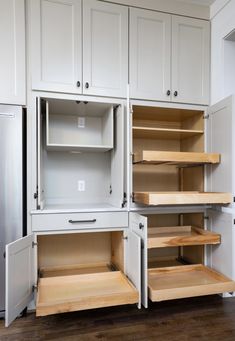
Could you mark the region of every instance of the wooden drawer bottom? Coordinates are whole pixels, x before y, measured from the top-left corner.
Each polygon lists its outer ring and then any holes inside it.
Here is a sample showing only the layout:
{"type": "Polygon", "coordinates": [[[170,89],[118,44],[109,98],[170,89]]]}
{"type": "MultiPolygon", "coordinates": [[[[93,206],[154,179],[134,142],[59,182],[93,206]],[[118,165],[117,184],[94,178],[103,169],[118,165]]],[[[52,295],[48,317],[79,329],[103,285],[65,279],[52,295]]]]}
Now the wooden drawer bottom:
{"type": "Polygon", "coordinates": [[[40,278],[38,286],[37,304],[36,311],[36,316],[43,316],[53,314],[105,307],[121,305],[138,303],[139,295],[135,287],[131,284],[123,273],[119,271],[114,271],[110,272],[76,275],[40,278]]]}
{"type": "Polygon", "coordinates": [[[223,293],[224,292],[231,292],[235,291],[235,282],[213,270],[200,264],[196,265],[190,265],[153,269],[149,269],[148,273],[149,289],[149,298],[153,301],[160,301],[206,295],[223,293]]]}

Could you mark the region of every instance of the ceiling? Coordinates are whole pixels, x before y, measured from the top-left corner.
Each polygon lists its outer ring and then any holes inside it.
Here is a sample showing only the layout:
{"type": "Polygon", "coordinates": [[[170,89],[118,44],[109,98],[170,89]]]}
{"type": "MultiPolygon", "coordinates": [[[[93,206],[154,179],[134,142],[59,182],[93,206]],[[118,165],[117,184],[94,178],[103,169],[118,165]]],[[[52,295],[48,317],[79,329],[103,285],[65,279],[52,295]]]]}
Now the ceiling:
{"type": "Polygon", "coordinates": [[[177,0],[179,1],[187,3],[197,4],[200,5],[209,6],[214,2],[216,1],[214,0],[177,0]]]}

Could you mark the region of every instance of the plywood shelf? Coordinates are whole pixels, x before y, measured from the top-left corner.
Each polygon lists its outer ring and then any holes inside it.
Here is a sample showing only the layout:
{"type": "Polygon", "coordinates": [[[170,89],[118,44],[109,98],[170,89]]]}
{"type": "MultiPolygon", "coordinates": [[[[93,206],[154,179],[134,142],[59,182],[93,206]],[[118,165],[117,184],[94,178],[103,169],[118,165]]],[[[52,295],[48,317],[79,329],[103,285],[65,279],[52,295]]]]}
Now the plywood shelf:
{"type": "Polygon", "coordinates": [[[114,271],[114,272],[110,272],[87,274],[69,276],[65,276],[42,278],[39,280],[38,289],[36,313],[37,316],[42,316],[59,313],[89,309],[127,304],[133,304],[138,302],[139,296],[138,292],[121,271],[114,271]]]}
{"type": "Polygon", "coordinates": [[[216,164],[220,162],[220,154],[210,153],[185,152],[180,152],[158,151],[144,150],[134,154],[134,163],[151,164],[171,164],[175,165],[206,164],[216,164]]]}
{"type": "Polygon", "coordinates": [[[171,247],[193,245],[219,244],[220,244],[221,240],[221,236],[218,234],[210,232],[198,227],[192,226],[176,226],[172,227],[166,227],[148,228],[148,248],[156,248],[171,247]]]}
{"type": "Polygon", "coordinates": [[[133,133],[133,138],[137,138],[158,139],[183,139],[192,137],[198,135],[200,136],[204,133],[203,130],[199,130],[179,129],[164,128],[150,127],[134,126],[132,127],[133,133]]]}
{"type": "Polygon", "coordinates": [[[153,269],[148,269],[148,275],[149,297],[152,301],[160,301],[206,295],[223,293],[224,292],[231,292],[235,291],[235,282],[213,270],[200,264],[196,265],[188,265],[173,267],[153,269]]]}
{"type": "Polygon", "coordinates": [[[134,192],[134,201],[141,204],[148,205],[171,205],[204,204],[228,204],[232,202],[232,193],[210,192],[184,191],[172,192],[170,191],[168,192],[134,192]]]}

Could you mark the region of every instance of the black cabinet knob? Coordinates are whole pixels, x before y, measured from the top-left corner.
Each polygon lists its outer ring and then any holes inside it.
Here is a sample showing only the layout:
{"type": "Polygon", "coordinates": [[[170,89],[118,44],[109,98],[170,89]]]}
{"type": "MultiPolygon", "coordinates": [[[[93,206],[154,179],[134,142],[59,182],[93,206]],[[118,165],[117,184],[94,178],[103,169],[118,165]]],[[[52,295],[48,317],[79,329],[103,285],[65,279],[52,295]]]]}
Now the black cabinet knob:
{"type": "Polygon", "coordinates": [[[167,94],[166,92],[167,96],[170,96],[171,92],[170,90],[167,90],[167,94]]]}
{"type": "Polygon", "coordinates": [[[80,87],[81,84],[80,81],[77,81],[77,87],[80,87]]]}
{"type": "Polygon", "coordinates": [[[144,228],[144,224],[140,223],[139,224],[139,229],[143,230],[142,229],[144,228]]]}
{"type": "Polygon", "coordinates": [[[87,81],[85,84],[85,88],[88,89],[89,87],[89,83],[87,81]]]}
{"type": "Polygon", "coordinates": [[[176,97],[178,96],[178,92],[176,90],[174,93],[175,98],[176,97]]]}

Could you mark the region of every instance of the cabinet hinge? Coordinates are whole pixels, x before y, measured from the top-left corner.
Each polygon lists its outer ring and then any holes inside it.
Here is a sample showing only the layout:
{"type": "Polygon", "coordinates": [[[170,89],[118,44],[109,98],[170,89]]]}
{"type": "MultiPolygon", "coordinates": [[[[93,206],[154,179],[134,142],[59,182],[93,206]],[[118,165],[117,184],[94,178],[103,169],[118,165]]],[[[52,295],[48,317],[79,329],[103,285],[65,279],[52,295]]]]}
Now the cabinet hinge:
{"type": "Polygon", "coordinates": [[[235,226],[235,218],[233,222],[234,224],[235,226]]]}
{"type": "Polygon", "coordinates": [[[207,114],[203,116],[203,119],[209,119],[209,114],[207,114]]]}
{"type": "Polygon", "coordinates": [[[235,202],[235,197],[233,197],[233,202],[235,202]]]}
{"type": "Polygon", "coordinates": [[[114,110],[116,110],[122,105],[120,104],[114,106],[114,110]]]}
{"type": "Polygon", "coordinates": [[[109,192],[110,196],[112,193],[112,186],[110,185],[109,192]]]}
{"type": "Polygon", "coordinates": [[[127,201],[127,198],[126,200],[127,196],[126,192],[124,192],[123,197],[122,207],[123,209],[126,205],[127,201]]]}
{"type": "Polygon", "coordinates": [[[209,216],[204,216],[204,220],[209,220],[209,216]]]}
{"type": "Polygon", "coordinates": [[[33,285],[32,288],[32,292],[33,292],[37,291],[37,287],[38,289],[37,285],[33,285]]]}
{"type": "Polygon", "coordinates": [[[35,200],[36,199],[38,198],[38,189],[34,194],[33,196],[35,200]]]}
{"type": "Polygon", "coordinates": [[[35,242],[32,242],[32,248],[33,248],[39,244],[35,242]]]}
{"type": "Polygon", "coordinates": [[[128,237],[126,236],[122,238],[124,239],[122,240],[128,240],[128,237]]]}

